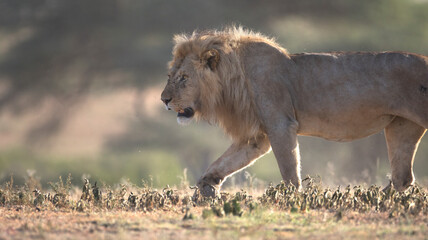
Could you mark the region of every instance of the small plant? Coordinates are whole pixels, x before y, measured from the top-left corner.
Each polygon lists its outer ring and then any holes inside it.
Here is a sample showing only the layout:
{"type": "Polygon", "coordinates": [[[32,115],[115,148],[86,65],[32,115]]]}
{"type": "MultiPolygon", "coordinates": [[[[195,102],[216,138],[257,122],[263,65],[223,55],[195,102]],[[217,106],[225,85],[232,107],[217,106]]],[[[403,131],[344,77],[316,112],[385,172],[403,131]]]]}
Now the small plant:
{"type": "Polygon", "coordinates": [[[97,187],[97,182],[95,182],[94,186],[92,188],[92,195],[93,193],[95,203],[99,203],[98,204],[102,203],[102,193],[98,186],[97,187]]]}
{"type": "Polygon", "coordinates": [[[189,187],[189,182],[187,176],[187,168],[184,168],[183,173],[183,175],[182,176],[178,176],[178,177],[180,180],[180,189],[186,189],[187,187],[188,185],[189,187]]]}
{"type": "Polygon", "coordinates": [[[90,190],[91,188],[89,180],[86,178],[84,178],[84,184],[82,188],[82,194],[80,198],[81,200],[90,201],[92,197],[91,198],[91,194],[90,190]]]}
{"type": "Polygon", "coordinates": [[[45,197],[41,192],[40,190],[36,189],[33,191],[35,198],[33,202],[34,206],[38,206],[43,205],[44,201],[45,201],[45,197]]]}
{"type": "Polygon", "coordinates": [[[72,186],[71,182],[72,176],[71,178],[71,174],[69,174],[66,180],[66,181],[65,185],[64,183],[61,176],[59,176],[59,181],[55,183],[50,182],[49,184],[55,193],[55,194],[51,200],[52,203],[57,207],[64,207],[68,206],[69,202],[69,193],[72,186]]]}
{"type": "MultiPolygon", "coordinates": [[[[195,219],[195,216],[190,212],[190,208],[188,207],[186,207],[185,210],[185,214],[183,218],[183,220],[191,220],[195,219]]],[[[203,217],[204,219],[208,217],[206,215],[204,218],[204,214],[203,217]]]]}

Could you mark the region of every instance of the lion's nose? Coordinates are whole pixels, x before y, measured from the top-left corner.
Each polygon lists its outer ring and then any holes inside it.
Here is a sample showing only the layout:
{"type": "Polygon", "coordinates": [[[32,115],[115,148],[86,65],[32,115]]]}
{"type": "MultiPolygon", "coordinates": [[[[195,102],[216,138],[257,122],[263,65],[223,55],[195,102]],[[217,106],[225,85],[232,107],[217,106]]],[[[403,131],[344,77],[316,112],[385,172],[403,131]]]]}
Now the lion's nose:
{"type": "Polygon", "coordinates": [[[168,107],[168,103],[173,99],[171,98],[161,98],[161,99],[165,104],[168,110],[170,110],[169,105],[168,107]]]}
{"type": "Polygon", "coordinates": [[[168,104],[171,100],[171,98],[161,98],[161,100],[166,104],[164,105],[168,105],[168,104]]]}

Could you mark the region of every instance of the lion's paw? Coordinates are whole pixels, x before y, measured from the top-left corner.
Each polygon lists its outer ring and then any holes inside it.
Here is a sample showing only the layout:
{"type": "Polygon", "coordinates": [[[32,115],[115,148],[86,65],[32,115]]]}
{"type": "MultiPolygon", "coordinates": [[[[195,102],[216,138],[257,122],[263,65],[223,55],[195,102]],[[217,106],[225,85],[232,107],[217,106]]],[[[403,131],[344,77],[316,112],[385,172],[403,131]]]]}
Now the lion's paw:
{"type": "Polygon", "coordinates": [[[218,195],[217,192],[216,188],[210,185],[203,185],[205,186],[201,186],[203,187],[199,189],[202,196],[207,197],[211,197],[215,198],[218,195]]]}
{"type": "Polygon", "coordinates": [[[213,181],[213,183],[210,183],[212,182],[208,180],[211,178],[206,177],[202,177],[198,182],[198,184],[197,185],[201,195],[204,197],[216,197],[220,195],[219,192],[220,186],[218,183],[221,181],[213,181]]]}

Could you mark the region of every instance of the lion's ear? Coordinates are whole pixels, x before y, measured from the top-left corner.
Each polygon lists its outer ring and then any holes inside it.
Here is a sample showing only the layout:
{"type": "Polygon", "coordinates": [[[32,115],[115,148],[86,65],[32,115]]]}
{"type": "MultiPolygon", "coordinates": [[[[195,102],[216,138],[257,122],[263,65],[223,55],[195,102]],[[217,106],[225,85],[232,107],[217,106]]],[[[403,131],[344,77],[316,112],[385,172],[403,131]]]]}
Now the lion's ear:
{"type": "Polygon", "coordinates": [[[215,70],[217,66],[220,59],[220,55],[217,49],[210,49],[202,54],[201,61],[202,62],[213,71],[214,70],[215,70]]]}

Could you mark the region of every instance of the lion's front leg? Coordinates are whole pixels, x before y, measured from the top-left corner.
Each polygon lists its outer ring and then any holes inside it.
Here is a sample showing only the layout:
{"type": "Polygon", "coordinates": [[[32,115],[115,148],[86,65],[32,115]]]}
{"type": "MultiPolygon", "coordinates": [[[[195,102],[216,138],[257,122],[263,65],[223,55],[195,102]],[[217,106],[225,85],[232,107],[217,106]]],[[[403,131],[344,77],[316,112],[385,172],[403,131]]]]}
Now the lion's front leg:
{"type": "Polygon", "coordinates": [[[244,142],[232,144],[222,156],[210,165],[198,182],[197,185],[200,191],[203,196],[209,196],[213,197],[219,194],[220,188],[226,178],[236,172],[244,168],[269,151],[270,147],[269,141],[266,135],[263,134],[244,142]]]}

